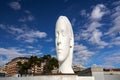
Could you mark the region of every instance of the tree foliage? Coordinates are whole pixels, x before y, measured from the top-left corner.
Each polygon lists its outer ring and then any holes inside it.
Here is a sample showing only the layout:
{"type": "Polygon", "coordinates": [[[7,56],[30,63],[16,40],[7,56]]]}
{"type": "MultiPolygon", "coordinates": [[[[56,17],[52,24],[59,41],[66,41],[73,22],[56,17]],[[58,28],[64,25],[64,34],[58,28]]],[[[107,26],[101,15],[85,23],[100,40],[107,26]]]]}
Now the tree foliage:
{"type": "MultiPolygon", "coordinates": [[[[56,66],[58,69],[58,60],[56,58],[52,57],[50,56],[52,55],[45,55],[43,56],[38,58],[37,56],[31,56],[28,60],[28,62],[23,63],[19,62],[21,61],[17,62],[17,65],[19,70],[19,74],[27,74],[31,73],[27,70],[31,70],[30,69],[35,67],[36,64],[38,66],[41,67],[41,63],[44,62],[45,63],[43,71],[44,75],[46,73],[51,73],[51,69],[52,71],[56,66]]],[[[34,75],[34,72],[33,73],[34,75]]]]}
{"type": "Polygon", "coordinates": [[[56,58],[50,56],[50,55],[46,55],[43,57],[46,62],[46,65],[44,67],[44,73],[51,73],[51,69],[52,71],[56,66],[58,69],[58,62],[56,58]]]}

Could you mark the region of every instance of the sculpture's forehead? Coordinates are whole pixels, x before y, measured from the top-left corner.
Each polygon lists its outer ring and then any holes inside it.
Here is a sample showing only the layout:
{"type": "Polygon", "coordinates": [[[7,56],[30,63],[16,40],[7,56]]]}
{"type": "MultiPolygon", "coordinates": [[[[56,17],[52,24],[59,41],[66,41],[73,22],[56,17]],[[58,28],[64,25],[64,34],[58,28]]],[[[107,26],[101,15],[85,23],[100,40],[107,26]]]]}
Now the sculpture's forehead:
{"type": "Polygon", "coordinates": [[[67,17],[63,16],[60,16],[57,21],[56,26],[56,31],[62,31],[69,32],[69,26],[71,26],[69,20],[68,21],[67,17]]]}
{"type": "Polygon", "coordinates": [[[59,25],[56,27],[56,31],[67,31],[68,30],[66,25],[65,25],[61,24],[63,25],[59,25]]]}
{"type": "Polygon", "coordinates": [[[67,28],[68,24],[65,23],[67,22],[62,21],[61,22],[57,22],[56,26],[56,30],[59,31],[67,31],[68,29],[67,28]]]}

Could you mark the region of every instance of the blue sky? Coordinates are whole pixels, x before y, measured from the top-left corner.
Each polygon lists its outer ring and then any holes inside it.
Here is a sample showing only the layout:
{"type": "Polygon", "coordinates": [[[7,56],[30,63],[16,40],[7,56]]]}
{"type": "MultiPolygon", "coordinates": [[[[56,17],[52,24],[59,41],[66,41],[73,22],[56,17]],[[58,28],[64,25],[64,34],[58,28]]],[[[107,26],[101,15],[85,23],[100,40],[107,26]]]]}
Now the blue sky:
{"type": "Polygon", "coordinates": [[[67,16],[69,19],[72,25],[74,33],[75,43],[73,57],[73,65],[77,65],[80,64],[86,67],[95,66],[101,66],[107,68],[119,68],[120,66],[120,1],[118,0],[50,0],[0,0],[0,61],[0,65],[3,65],[12,59],[16,57],[23,56],[32,56],[30,55],[42,56],[46,54],[51,54],[52,56],[56,56],[55,45],[55,26],[57,18],[61,15],[67,16]]]}

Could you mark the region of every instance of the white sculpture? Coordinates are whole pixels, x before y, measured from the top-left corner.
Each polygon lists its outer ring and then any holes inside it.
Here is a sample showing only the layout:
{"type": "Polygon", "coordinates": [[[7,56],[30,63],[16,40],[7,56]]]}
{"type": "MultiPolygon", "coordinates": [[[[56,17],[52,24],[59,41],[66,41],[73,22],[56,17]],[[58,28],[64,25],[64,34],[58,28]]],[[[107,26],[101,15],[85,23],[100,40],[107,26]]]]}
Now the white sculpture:
{"type": "Polygon", "coordinates": [[[72,68],[72,61],[73,53],[74,41],[74,37],[72,27],[70,22],[66,16],[60,16],[57,21],[56,24],[56,31],[55,29],[56,33],[56,46],[57,56],[59,63],[59,72],[61,73],[63,73],[68,74],[66,73],[70,74],[73,74],[74,72],[72,68]]]}

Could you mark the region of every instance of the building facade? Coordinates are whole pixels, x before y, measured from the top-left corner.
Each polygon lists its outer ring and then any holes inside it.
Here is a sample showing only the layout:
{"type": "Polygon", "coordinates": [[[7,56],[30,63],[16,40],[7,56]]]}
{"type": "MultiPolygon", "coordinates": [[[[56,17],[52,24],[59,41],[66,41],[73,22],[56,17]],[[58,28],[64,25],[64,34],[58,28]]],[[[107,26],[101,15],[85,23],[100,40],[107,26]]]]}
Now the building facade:
{"type": "Polygon", "coordinates": [[[5,70],[5,66],[0,66],[0,77],[5,77],[6,71],[5,70]]]}
{"type": "Polygon", "coordinates": [[[17,62],[19,62],[23,63],[28,61],[28,58],[24,57],[19,57],[17,58],[16,58],[12,60],[5,65],[5,69],[6,75],[4,76],[9,77],[14,76],[18,74],[18,69],[19,71],[17,64],[17,62]]]}
{"type": "Polygon", "coordinates": [[[32,67],[30,72],[34,74],[42,74],[44,70],[44,66],[47,64],[45,62],[41,62],[41,66],[36,65],[33,67],[32,67]]]}
{"type": "Polygon", "coordinates": [[[86,68],[83,66],[79,64],[80,65],[76,65],[72,66],[74,72],[77,74],[81,71],[85,70],[86,68]]]}
{"type": "MultiPolygon", "coordinates": [[[[22,64],[26,62],[28,62],[29,58],[23,57],[18,57],[11,60],[11,61],[4,65],[5,66],[0,67],[0,75],[6,77],[14,77],[12,76],[16,77],[20,76],[24,76],[28,74],[29,75],[37,75],[46,74],[47,73],[46,70],[47,72],[46,67],[47,62],[45,61],[41,62],[40,65],[35,65],[32,67],[28,69],[25,70],[27,70],[27,74],[24,75],[24,74],[19,73],[19,69],[20,71],[18,64],[17,66],[18,62],[22,62],[20,63],[22,64]]],[[[59,73],[58,72],[58,68],[56,67],[55,66],[51,72],[53,74],[59,73]]]]}
{"type": "Polygon", "coordinates": [[[93,68],[89,68],[84,70],[78,73],[80,74],[77,75],[82,76],[94,76],[95,78],[95,80],[120,80],[120,68],[115,68],[117,69],[112,68],[108,69],[104,69],[101,67],[91,67],[93,68]]]}

